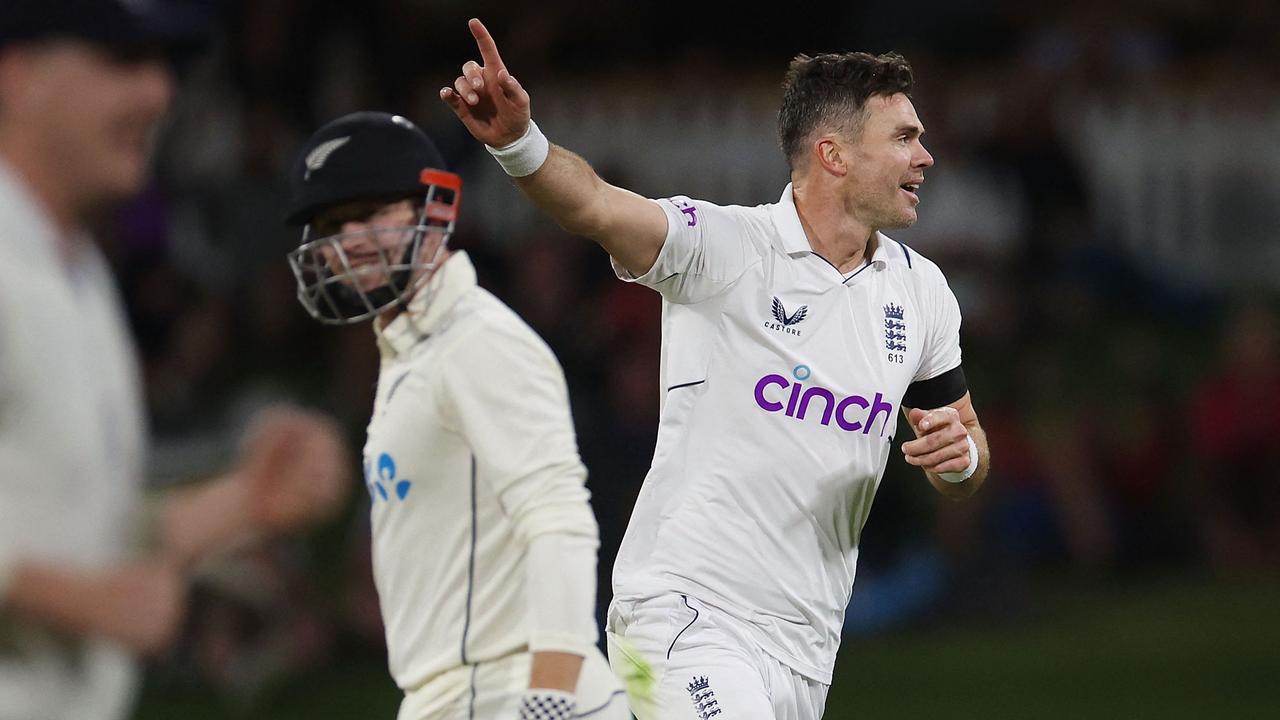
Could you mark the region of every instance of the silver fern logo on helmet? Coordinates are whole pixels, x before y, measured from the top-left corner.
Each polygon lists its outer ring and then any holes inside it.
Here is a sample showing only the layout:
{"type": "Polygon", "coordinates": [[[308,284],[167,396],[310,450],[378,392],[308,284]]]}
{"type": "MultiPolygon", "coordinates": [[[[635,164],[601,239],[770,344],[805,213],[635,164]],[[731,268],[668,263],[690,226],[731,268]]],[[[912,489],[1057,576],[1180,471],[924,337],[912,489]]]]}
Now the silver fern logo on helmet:
{"type": "Polygon", "coordinates": [[[324,142],[312,150],[306,157],[304,162],[306,169],[304,176],[304,181],[309,180],[312,172],[322,168],[332,153],[350,141],[350,135],[324,142]]]}

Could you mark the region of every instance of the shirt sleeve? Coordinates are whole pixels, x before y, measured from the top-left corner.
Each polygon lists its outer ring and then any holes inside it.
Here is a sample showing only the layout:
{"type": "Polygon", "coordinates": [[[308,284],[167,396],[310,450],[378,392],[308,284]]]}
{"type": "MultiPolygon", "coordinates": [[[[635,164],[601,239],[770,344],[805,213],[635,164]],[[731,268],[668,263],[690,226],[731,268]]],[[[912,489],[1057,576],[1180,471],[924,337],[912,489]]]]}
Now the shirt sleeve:
{"type": "Polygon", "coordinates": [[[961,312],[957,300],[943,276],[939,273],[938,281],[930,286],[925,295],[926,301],[923,311],[927,317],[927,328],[920,364],[913,378],[913,383],[929,380],[960,366],[962,358],[960,343],[961,312]]]}
{"type": "Polygon", "coordinates": [[[590,515],[585,480],[586,470],[579,457],[563,372],[550,349],[528,327],[487,325],[471,332],[450,351],[443,374],[443,397],[460,430],[476,454],[477,463],[516,526],[520,539],[526,542],[541,532],[563,530],[595,533],[594,520],[586,527],[581,514],[590,515]]]}
{"type": "Polygon", "coordinates": [[[482,476],[490,481],[506,516],[511,519],[517,540],[526,547],[525,566],[531,651],[562,651],[584,656],[598,639],[594,619],[596,556],[599,544],[597,527],[585,485],[586,470],[579,458],[563,373],[551,350],[527,328],[478,328],[456,348],[447,362],[444,386],[448,405],[475,454],[482,476]]]}
{"type": "Polygon", "coordinates": [[[715,296],[736,282],[750,266],[759,261],[761,253],[754,239],[756,232],[749,216],[750,209],[736,206],[723,206],[682,196],[653,200],[667,215],[668,232],[654,265],[643,275],[636,277],[616,262],[612,262],[615,273],[623,281],[636,282],[659,291],[668,302],[680,304],[696,303],[715,296]]]}
{"type": "Polygon", "coordinates": [[[596,566],[598,542],[581,534],[545,533],[535,537],[529,545],[525,562],[525,569],[530,630],[529,647],[530,652],[554,651],[586,656],[599,640],[594,611],[596,596],[596,566]]]}

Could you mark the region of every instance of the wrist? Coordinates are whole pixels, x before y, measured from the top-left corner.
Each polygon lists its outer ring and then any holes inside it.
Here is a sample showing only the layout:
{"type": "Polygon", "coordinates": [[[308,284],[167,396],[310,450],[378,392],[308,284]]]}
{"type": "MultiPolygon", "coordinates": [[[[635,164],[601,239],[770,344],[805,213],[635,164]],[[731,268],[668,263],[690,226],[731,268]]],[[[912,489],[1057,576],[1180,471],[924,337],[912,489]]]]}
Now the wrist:
{"type": "Polygon", "coordinates": [[[518,178],[531,175],[543,166],[549,154],[549,141],[531,118],[525,133],[513,143],[501,147],[485,146],[488,151],[498,162],[509,176],[518,178]]]}
{"type": "Polygon", "coordinates": [[[583,655],[561,651],[532,651],[531,656],[529,687],[544,690],[554,690],[573,694],[576,688],[584,660],[583,655]]]}
{"type": "Polygon", "coordinates": [[[969,464],[965,470],[958,472],[946,472],[938,473],[939,477],[946,482],[956,484],[963,482],[973,476],[977,469],[978,465],[978,450],[975,442],[971,434],[967,434],[966,438],[968,446],[969,456],[969,464]]]}
{"type": "Polygon", "coordinates": [[[266,523],[258,516],[261,510],[255,502],[251,479],[241,471],[192,487],[177,491],[169,498],[161,512],[161,538],[165,555],[182,567],[190,566],[212,551],[260,531],[266,523]]]}
{"type": "Polygon", "coordinates": [[[77,634],[92,632],[98,626],[97,617],[99,602],[85,602],[85,598],[101,598],[101,583],[98,576],[35,563],[16,563],[11,572],[10,583],[5,595],[0,598],[0,604],[5,610],[47,626],[77,634]]]}

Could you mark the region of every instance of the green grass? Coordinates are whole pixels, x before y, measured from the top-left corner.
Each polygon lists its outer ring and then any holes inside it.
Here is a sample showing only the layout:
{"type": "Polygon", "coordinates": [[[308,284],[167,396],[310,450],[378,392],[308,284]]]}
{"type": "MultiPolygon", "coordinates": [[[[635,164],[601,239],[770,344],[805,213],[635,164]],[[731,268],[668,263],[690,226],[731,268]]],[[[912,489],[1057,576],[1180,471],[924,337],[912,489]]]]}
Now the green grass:
{"type": "MultiPolygon", "coordinates": [[[[968,720],[1087,718],[1239,720],[1280,716],[1280,692],[1273,683],[1280,666],[1280,581],[1214,582],[1198,578],[1145,583],[1131,588],[1065,586],[1040,588],[1033,618],[1007,624],[937,621],[932,627],[844,641],[827,707],[826,720],[918,719],[968,720]]],[[[251,706],[237,707],[207,691],[148,686],[135,720],[289,720],[350,719],[394,720],[399,697],[380,663],[366,660],[334,668],[266,692],[251,706]]]]}
{"type": "Polygon", "coordinates": [[[366,659],[328,669],[263,692],[249,704],[237,702],[203,688],[160,686],[150,682],[145,688],[134,720],[395,720],[401,696],[388,674],[384,664],[366,659]]]}
{"type": "Polygon", "coordinates": [[[1280,582],[1225,583],[1179,582],[1128,590],[1045,592],[1037,620],[1011,627],[940,626],[931,630],[845,641],[825,717],[829,720],[877,718],[1035,718],[1041,720],[1060,718],[1270,718],[1280,711],[1280,693],[1272,683],[1280,664],[1280,582]]]}

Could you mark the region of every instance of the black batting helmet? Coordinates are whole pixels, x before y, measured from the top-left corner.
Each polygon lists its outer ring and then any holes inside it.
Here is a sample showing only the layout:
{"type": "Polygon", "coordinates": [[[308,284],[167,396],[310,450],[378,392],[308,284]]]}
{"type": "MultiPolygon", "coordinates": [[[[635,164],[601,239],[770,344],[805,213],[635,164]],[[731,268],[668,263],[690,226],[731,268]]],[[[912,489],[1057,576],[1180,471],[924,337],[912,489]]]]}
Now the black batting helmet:
{"type": "Polygon", "coordinates": [[[341,324],[367,319],[395,306],[405,306],[442,258],[456,222],[461,185],[460,178],[447,170],[443,158],[432,141],[410,121],[401,116],[378,112],[357,112],[334,120],[317,131],[306,143],[290,174],[291,197],[285,221],[305,228],[300,246],[288,255],[298,283],[298,298],[311,315],[325,323],[341,324]],[[417,225],[379,229],[378,264],[351,263],[342,245],[353,237],[339,234],[313,238],[311,225],[316,216],[330,208],[354,202],[385,199],[389,202],[413,197],[421,204],[417,225]],[[423,257],[425,234],[431,231],[444,236],[430,258],[423,257]],[[371,275],[387,281],[379,288],[368,290],[362,288],[371,275]],[[382,242],[388,237],[395,238],[394,248],[382,242]]]}

